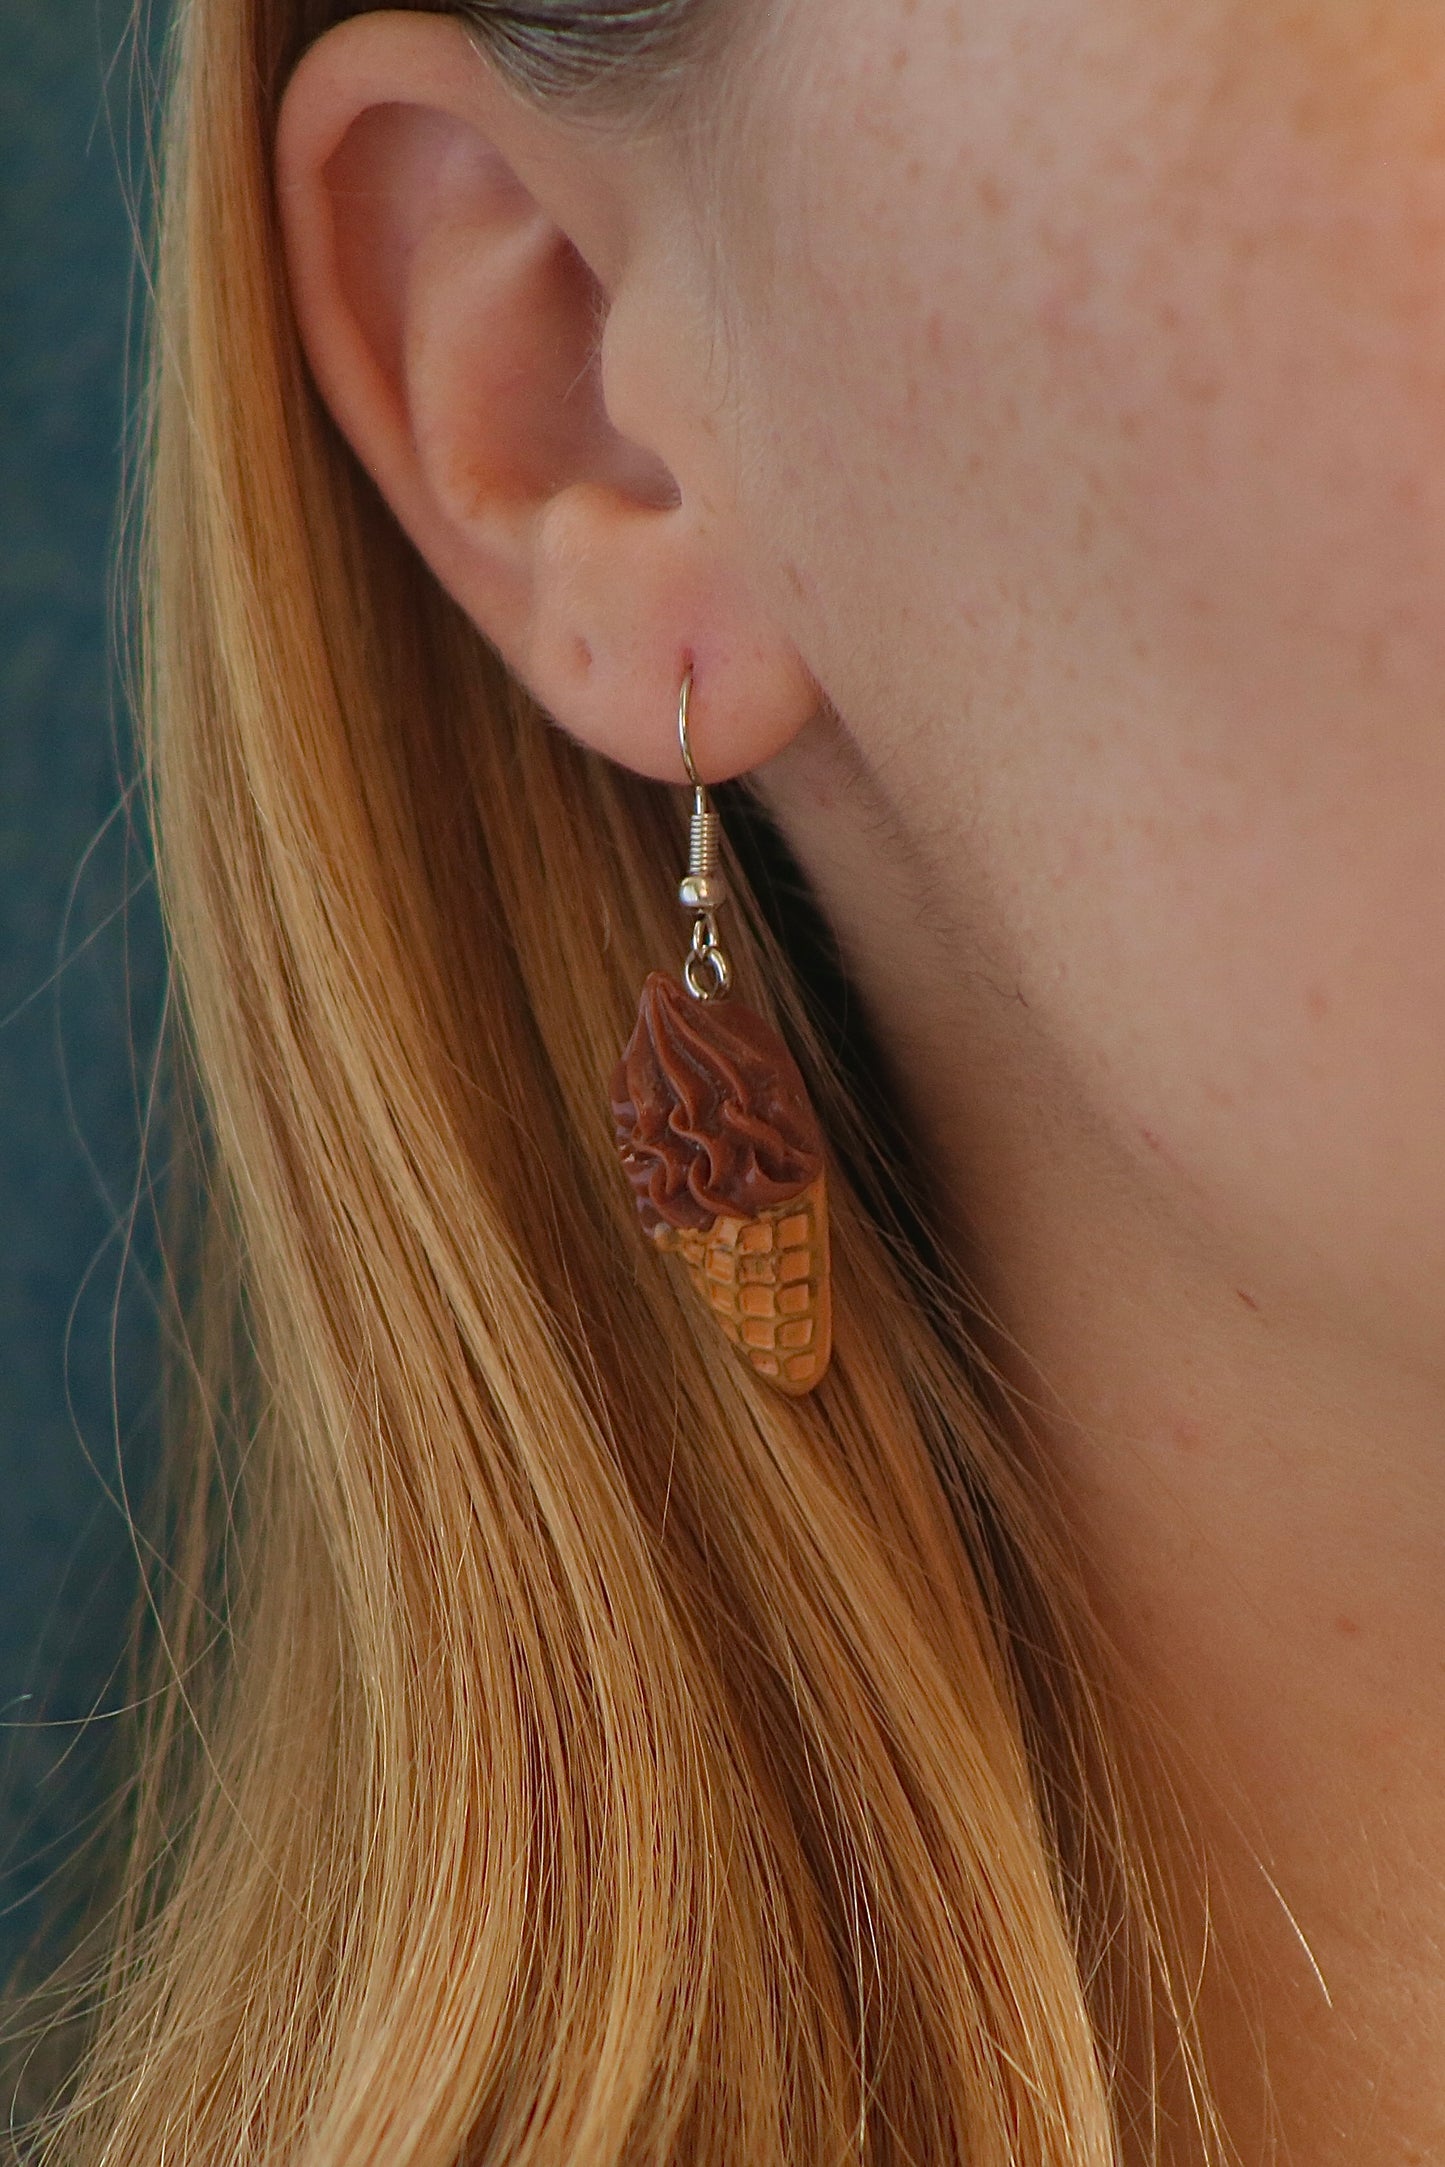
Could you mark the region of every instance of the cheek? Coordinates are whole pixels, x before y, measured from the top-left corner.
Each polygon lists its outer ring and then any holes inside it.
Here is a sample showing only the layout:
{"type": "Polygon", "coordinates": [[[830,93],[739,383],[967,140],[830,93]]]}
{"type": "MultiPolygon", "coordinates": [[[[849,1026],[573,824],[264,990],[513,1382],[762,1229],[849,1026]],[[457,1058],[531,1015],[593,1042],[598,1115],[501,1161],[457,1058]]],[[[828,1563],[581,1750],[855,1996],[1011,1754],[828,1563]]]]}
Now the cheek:
{"type": "Polygon", "coordinates": [[[1271,1215],[1287,1249],[1400,1251],[1441,1278],[1445,1166],[1435,1164],[1445,1043],[1445,861],[1438,810],[1445,798],[1445,16],[1412,0],[1383,6],[1009,0],[962,10],[921,4],[889,46],[872,0],[844,0],[792,106],[770,116],[740,209],[737,371],[741,513],[776,605],[872,760],[926,782],[915,822],[956,858],[964,820],[979,898],[1028,974],[1037,1010],[1116,1127],[1170,1153],[1221,1219],[1271,1215]]]}
{"type": "MultiPolygon", "coordinates": [[[[733,262],[741,267],[747,477],[758,533],[791,535],[826,573],[821,604],[851,587],[922,602],[946,599],[988,628],[1048,608],[1130,621],[1131,635],[1188,642],[1189,621],[1236,619],[1236,653],[1262,621],[1325,633],[1331,669],[1348,640],[1360,665],[1389,667],[1412,638],[1434,672],[1445,561],[1445,13],[1421,0],[1336,0],[1294,9],[1269,0],[992,0],[988,7],[836,0],[823,39],[819,0],[805,0],[790,18],[811,59],[757,115],[734,218],[733,262]],[[889,567],[879,536],[909,545],[889,567]]],[[[820,631],[857,635],[856,591],[820,631]]]]}
{"type": "Polygon", "coordinates": [[[1404,720],[1434,711],[1445,644],[1445,312],[1445,19],[1422,51],[1419,7],[1332,7],[1278,24],[1262,9],[1184,141],[1158,157],[1156,191],[1116,235],[1109,265],[1054,291],[1040,315],[1060,404],[1089,450],[1096,493],[1146,636],[1166,669],[1206,694],[1226,749],[1236,724],[1257,731],[1262,701],[1277,709],[1282,732],[1296,719],[1314,747],[1334,717],[1342,731],[1380,725],[1382,700],[1404,720]],[[1402,17],[1415,36],[1386,41],[1402,17]]]}

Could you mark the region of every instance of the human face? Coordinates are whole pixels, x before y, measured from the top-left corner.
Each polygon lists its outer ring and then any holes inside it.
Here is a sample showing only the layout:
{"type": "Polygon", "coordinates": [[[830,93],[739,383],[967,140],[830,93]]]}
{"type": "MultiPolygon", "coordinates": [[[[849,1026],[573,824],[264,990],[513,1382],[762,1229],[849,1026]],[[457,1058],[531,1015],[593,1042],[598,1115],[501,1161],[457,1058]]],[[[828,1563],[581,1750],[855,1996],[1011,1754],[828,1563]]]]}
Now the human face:
{"type": "Polygon", "coordinates": [[[1445,8],[1430,0],[780,0],[769,38],[740,79],[719,197],[720,403],[737,528],[758,584],[832,702],[917,877],[916,909],[880,950],[860,884],[827,879],[836,799],[779,781],[779,810],[819,875],[883,1022],[934,1064],[992,1063],[1012,1096],[980,1117],[1066,1127],[1254,1308],[1289,1304],[1388,1342],[1393,1357],[1434,1364],[1445,1307],[1445,8]],[[950,1055],[926,1044],[929,1007],[967,1020],[950,1055]]]}

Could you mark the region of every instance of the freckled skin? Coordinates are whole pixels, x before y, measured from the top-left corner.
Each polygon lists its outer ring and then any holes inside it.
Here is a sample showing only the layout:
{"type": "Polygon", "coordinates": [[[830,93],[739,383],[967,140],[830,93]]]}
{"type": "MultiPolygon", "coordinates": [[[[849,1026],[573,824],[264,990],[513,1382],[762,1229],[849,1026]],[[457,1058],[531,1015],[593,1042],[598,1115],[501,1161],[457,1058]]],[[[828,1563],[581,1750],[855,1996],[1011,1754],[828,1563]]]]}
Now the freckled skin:
{"type": "MultiPolygon", "coordinates": [[[[1228,0],[790,1],[745,88],[744,129],[724,172],[727,477],[748,562],[865,756],[929,881],[929,931],[1024,999],[968,1020],[1030,1074],[1045,1072],[1129,1180],[1181,1168],[1186,1205],[1261,1291],[1349,1312],[1413,1360],[1434,1359],[1445,1309],[1445,849],[1445,11],[1415,1],[1240,5],[1228,0]]],[[[920,934],[913,982],[890,966],[876,998],[935,1010],[940,964],[920,934]]],[[[825,884],[828,847],[793,821],[825,884]]]]}

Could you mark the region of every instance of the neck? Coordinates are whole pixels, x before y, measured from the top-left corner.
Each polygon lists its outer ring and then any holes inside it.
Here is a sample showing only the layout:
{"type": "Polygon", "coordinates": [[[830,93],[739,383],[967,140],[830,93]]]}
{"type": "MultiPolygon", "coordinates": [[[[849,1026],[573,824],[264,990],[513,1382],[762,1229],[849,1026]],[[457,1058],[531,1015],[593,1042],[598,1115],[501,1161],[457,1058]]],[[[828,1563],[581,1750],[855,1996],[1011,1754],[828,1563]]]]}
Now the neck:
{"type": "Polygon", "coordinates": [[[1093,1601],[1179,1770],[1182,1806],[1208,1857],[1211,1951],[1200,2009],[1211,2076],[1229,2134],[1247,2161],[1293,2158],[1323,2167],[1445,2156],[1445,2088],[1438,2071],[1445,1988],[1433,1953],[1445,1931],[1445,1377],[1408,1368],[1384,1335],[1309,1304],[1265,1256],[1241,1254],[1206,1212],[1164,1138],[1102,1115],[1015,989],[1018,980],[967,927],[953,926],[904,824],[821,727],[767,772],[764,787],[832,915],[943,1193],[948,1219],[997,1333],[991,1349],[1026,1412],[1027,1444],[1056,1482],[1093,1601]]]}

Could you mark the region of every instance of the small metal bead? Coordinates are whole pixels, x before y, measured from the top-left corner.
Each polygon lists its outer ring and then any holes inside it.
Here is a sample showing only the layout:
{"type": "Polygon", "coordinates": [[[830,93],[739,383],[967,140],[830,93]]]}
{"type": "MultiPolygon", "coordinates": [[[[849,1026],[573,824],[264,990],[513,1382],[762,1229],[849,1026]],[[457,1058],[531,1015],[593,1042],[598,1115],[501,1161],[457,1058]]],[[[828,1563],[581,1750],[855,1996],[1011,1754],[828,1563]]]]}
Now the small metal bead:
{"type": "Polygon", "coordinates": [[[726,902],[728,893],[725,879],[721,873],[711,872],[706,874],[690,873],[679,884],[678,897],[680,904],[688,910],[707,911],[716,909],[726,902]]]}

